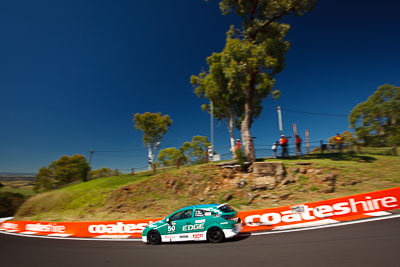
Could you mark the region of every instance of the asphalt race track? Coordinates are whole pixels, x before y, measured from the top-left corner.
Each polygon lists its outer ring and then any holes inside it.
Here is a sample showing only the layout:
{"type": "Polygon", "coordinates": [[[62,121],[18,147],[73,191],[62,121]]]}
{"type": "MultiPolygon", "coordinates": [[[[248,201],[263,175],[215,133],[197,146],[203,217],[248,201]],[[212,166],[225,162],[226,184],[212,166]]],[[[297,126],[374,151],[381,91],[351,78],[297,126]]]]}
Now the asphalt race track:
{"type": "Polygon", "coordinates": [[[55,266],[60,267],[67,266],[71,267],[84,266],[164,266],[172,267],[177,266],[298,266],[400,266],[400,217],[391,219],[334,227],[303,231],[254,236],[239,236],[227,242],[219,244],[212,244],[204,242],[177,243],[165,244],[154,246],[135,241],[93,241],[46,239],[0,234],[0,256],[1,266],[55,266]]]}

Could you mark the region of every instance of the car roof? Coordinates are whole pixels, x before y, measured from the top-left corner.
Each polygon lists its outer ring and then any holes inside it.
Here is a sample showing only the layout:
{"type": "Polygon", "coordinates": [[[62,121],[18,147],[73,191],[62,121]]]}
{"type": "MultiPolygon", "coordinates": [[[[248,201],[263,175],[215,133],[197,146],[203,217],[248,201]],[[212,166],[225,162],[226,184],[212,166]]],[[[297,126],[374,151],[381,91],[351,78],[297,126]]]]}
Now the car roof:
{"type": "Polygon", "coordinates": [[[179,209],[180,210],[190,209],[194,209],[198,208],[196,209],[207,208],[215,208],[221,205],[222,204],[201,204],[199,205],[195,205],[189,206],[179,209]]]}

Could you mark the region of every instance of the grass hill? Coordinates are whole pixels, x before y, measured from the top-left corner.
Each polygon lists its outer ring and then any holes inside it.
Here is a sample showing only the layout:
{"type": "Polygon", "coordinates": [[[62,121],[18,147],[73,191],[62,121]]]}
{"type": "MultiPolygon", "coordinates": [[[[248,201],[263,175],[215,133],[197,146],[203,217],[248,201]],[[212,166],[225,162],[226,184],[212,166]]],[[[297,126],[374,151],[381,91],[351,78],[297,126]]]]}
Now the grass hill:
{"type": "Polygon", "coordinates": [[[305,156],[277,161],[282,161],[286,169],[286,179],[273,190],[255,186],[253,174],[239,172],[221,168],[212,163],[201,165],[185,167],[178,170],[164,170],[155,175],[148,172],[139,173],[135,175],[123,175],[97,179],[84,183],[75,184],[64,188],[32,196],[21,206],[15,216],[16,220],[45,220],[49,221],[104,220],[137,219],[162,217],[179,208],[184,206],[202,203],[217,203],[228,202],[239,210],[248,210],[296,204],[349,195],[400,186],[400,157],[380,155],[348,154],[313,154],[305,156]]]}

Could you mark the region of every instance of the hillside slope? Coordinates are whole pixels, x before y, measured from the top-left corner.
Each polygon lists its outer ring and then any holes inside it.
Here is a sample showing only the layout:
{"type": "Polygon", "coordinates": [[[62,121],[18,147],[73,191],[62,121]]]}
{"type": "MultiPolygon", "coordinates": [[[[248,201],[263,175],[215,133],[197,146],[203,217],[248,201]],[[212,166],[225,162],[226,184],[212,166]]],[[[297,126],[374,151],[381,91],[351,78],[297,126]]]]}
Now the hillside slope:
{"type": "Polygon", "coordinates": [[[239,210],[247,210],[303,203],[399,186],[400,182],[400,157],[373,155],[375,156],[348,154],[326,154],[322,155],[310,155],[295,159],[281,160],[286,168],[286,180],[275,188],[271,189],[255,186],[255,180],[252,174],[242,173],[219,168],[213,164],[209,164],[186,167],[153,175],[149,173],[142,173],[132,176],[126,175],[96,179],[85,183],[80,183],[56,190],[36,195],[28,199],[20,208],[15,217],[18,220],[71,221],[136,219],[162,217],[181,207],[201,203],[217,203],[228,202],[239,210]]]}

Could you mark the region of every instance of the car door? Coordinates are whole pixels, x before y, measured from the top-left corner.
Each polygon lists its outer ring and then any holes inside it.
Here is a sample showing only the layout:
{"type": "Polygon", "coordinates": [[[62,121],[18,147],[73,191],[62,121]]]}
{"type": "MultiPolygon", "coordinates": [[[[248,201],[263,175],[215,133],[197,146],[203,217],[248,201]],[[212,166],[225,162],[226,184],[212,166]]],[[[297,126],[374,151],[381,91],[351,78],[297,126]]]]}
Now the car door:
{"type": "Polygon", "coordinates": [[[189,238],[189,235],[184,235],[193,232],[194,228],[193,221],[193,209],[187,209],[178,212],[171,216],[170,219],[169,225],[168,227],[170,231],[167,232],[170,234],[179,234],[179,238],[182,239],[189,238]]]}

